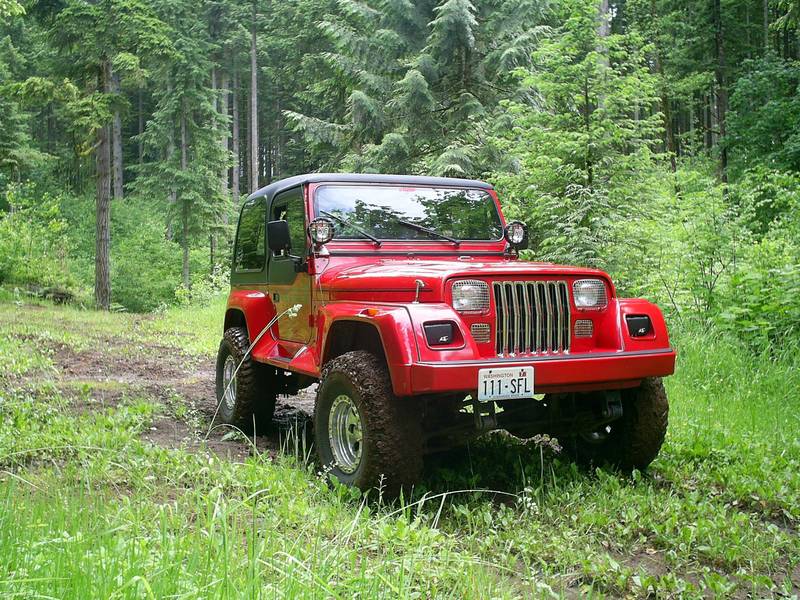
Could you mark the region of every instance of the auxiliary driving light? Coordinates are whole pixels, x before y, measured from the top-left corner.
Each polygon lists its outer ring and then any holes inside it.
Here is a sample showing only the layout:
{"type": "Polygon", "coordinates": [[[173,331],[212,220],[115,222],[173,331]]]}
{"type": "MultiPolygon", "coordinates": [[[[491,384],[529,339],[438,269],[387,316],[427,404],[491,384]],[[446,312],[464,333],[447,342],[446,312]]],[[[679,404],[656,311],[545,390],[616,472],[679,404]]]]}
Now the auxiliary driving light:
{"type": "Polygon", "coordinates": [[[425,323],[423,327],[424,329],[426,340],[429,346],[435,346],[452,345],[454,341],[454,324],[451,322],[437,322],[435,323],[425,323]]]}
{"type": "Polygon", "coordinates": [[[648,315],[625,315],[626,322],[630,336],[635,338],[638,337],[645,337],[651,334],[653,330],[651,320],[648,315]]]}
{"type": "Polygon", "coordinates": [[[324,245],[331,241],[334,235],[334,225],[332,221],[324,218],[317,218],[310,222],[308,226],[308,230],[309,236],[315,245],[324,245]]]}
{"type": "Polygon", "coordinates": [[[526,248],[528,244],[527,227],[522,221],[511,221],[506,226],[504,232],[504,236],[513,249],[522,249],[526,248]]]}

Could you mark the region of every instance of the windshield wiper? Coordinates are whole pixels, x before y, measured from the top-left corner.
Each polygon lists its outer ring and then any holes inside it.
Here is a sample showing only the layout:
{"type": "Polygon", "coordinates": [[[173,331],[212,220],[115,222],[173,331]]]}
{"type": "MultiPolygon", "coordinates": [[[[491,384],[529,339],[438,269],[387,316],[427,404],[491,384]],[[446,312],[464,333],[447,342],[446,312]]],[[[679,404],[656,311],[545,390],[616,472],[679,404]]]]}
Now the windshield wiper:
{"type": "Polygon", "coordinates": [[[426,233],[433,236],[446,240],[458,246],[460,245],[461,241],[418,224],[408,221],[397,219],[395,222],[401,225],[414,230],[426,233]]]}
{"type": "Polygon", "coordinates": [[[382,246],[382,242],[376,237],[357,226],[356,225],[341,217],[332,213],[322,210],[320,213],[333,219],[346,226],[351,228],[355,231],[369,239],[378,247],[382,246]]]}

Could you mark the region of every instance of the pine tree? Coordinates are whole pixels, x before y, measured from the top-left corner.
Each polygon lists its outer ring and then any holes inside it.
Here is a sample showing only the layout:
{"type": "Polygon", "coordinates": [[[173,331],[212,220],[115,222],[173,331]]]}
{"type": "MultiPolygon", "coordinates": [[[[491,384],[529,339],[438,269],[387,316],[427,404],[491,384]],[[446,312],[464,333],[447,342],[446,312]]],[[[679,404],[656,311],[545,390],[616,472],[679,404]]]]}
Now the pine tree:
{"type": "Polygon", "coordinates": [[[162,7],[164,20],[170,27],[176,51],[156,69],[155,77],[158,92],[154,94],[156,107],[143,135],[144,144],[155,159],[144,164],[135,186],[138,193],[166,199],[169,222],[177,221],[180,227],[169,227],[173,232],[177,231],[182,250],[182,284],[188,290],[191,286],[191,251],[193,239],[204,239],[224,229],[224,222],[230,206],[229,200],[219,184],[219,174],[228,163],[228,153],[220,145],[221,132],[228,127],[227,120],[220,115],[216,107],[217,93],[211,86],[212,57],[214,45],[207,31],[201,36],[196,27],[195,4],[188,0],[179,3],[169,2],[162,7]]]}
{"type": "Polygon", "coordinates": [[[95,301],[100,308],[108,309],[111,301],[110,268],[110,213],[112,122],[118,113],[120,99],[113,89],[113,64],[117,55],[135,56],[139,54],[156,56],[168,53],[171,43],[163,24],[143,0],[102,0],[95,5],[75,0],[69,0],[54,16],[51,30],[59,46],[68,52],[81,76],[89,85],[98,102],[87,133],[95,137],[96,168],[96,258],[95,301]]]}
{"type": "Polygon", "coordinates": [[[532,225],[531,238],[537,245],[537,255],[550,259],[590,264],[596,261],[608,225],[614,214],[624,213],[632,198],[611,198],[610,194],[657,160],[655,143],[661,136],[662,115],[652,109],[658,102],[657,82],[641,49],[646,45],[636,36],[611,33],[601,39],[597,27],[597,4],[591,0],[571,0],[563,5],[563,25],[553,31],[534,54],[534,64],[523,81],[535,103],[508,103],[508,109],[514,116],[513,123],[498,144],[518,156],[521,174],[508,179],[506,191],[510,202],[519,206],[532,225]]]}
{"type": "Polygon", "coordinates": [[[530,0],[512,0],[474,4],[467,0],[411,3],[403,0],[373,0],[369,2],[338,1],[340,18],[327,17],[319,25],[336,50],[322,55],[333,71],[324,88],[333,97],[346,98],[346,112],[337,118],[335,110],[326,117],[286,111],[291,124],[311,144],[313,153],[326,162],[326,167],[368,171],[425,172],[447,175],[478,175],[503,160],[491,145],[490,125],[498,116],[500,99],[514,95],[514,76],[509,69],[527,64],[543,17],[540,5],[530,0]],[[509,88],[504,89],[486,79],[487,73],[509,88]]]}

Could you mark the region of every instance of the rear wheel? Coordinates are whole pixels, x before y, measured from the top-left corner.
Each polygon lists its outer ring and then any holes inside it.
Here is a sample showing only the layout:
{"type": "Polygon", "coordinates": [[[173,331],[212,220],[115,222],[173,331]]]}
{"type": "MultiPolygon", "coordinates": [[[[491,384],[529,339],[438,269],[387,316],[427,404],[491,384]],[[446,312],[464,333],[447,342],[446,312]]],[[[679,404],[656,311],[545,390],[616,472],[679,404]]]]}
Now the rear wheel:
{"type": "Polygon", "coordinates": [[[664,441],[668,422],[668,401],[661,378],[648,378],[643,381],[640,387],[622,391],[622,417],[594,431],[582,433],[574,439],[574,453],[579,462],[596,465],[606,463],[624,470],[645,469],[656,457],[664,441]]]}
{"type": "Polygon", "coordinates": [[[217,413],[218,420],[224,423],[252,429],[255,420],[256,426],[267,427],[270,423],[274,412],[276,397],[274,370],[267,366],[254,362],[249,354],[245,356],[250,344],[247,332],[244,328],[234,327],[226,330],[219,347],[216,369],[216,393],[218,406],[217,413]]]}
{"type": "Polygon", "coordinates": [[[354,351],[342,355],[330,361],[325,367],[317,393],[314,416],[315,441],[320,461],[325,468],[342,483],[358,487],[363,490],[378,489],[386,496],[395,496],[403,489],[408,489],[416,483],[422,472],[423,457],[421,422],[417,402],[413,399],[395,397],[392,391],[390,377],[384,362],[366,351],[354,351]]]}

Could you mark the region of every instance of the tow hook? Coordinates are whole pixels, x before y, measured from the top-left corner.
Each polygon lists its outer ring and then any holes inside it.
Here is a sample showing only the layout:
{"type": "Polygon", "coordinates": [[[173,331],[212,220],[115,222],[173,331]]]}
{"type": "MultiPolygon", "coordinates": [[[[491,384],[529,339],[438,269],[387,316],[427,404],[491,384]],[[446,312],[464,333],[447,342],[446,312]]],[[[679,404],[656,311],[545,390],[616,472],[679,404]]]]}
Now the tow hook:
{"type": "Polygon", "coordinates": [[[497,417],[494,402],[484,403],[479,402],[476,398],[472,398],[472,405],[475,427],[478,432],[484,433],[498,428],[497,417]]]}
{"type": "Polygon", "coordinates": [[[601,415],[604,420],[611,421],[621,418],[623,413],[623,409],[621,399],[621,395],[619,390],[615,390],[613,391],[607,391],[604,396],[604,402],[601,415]]]}

